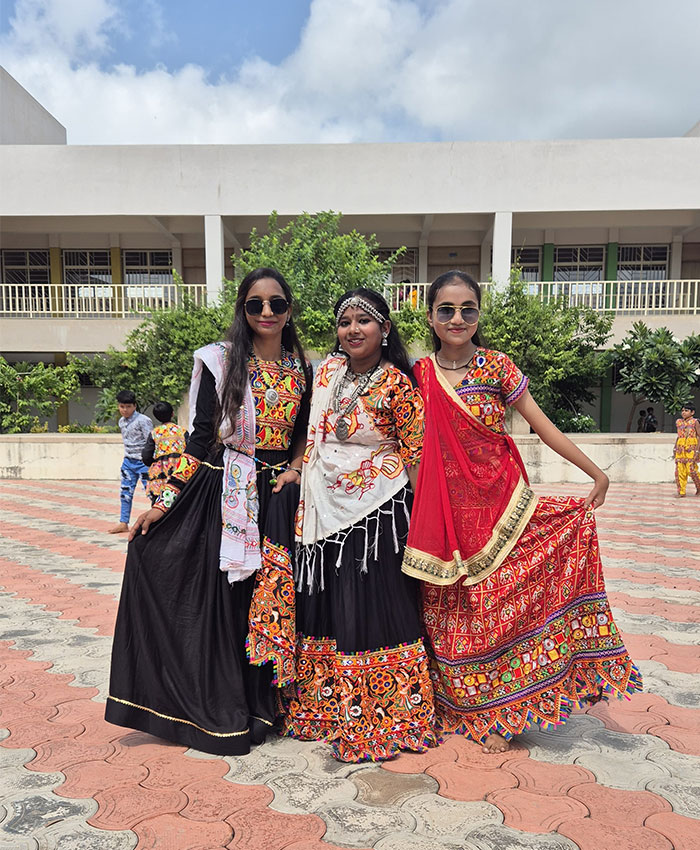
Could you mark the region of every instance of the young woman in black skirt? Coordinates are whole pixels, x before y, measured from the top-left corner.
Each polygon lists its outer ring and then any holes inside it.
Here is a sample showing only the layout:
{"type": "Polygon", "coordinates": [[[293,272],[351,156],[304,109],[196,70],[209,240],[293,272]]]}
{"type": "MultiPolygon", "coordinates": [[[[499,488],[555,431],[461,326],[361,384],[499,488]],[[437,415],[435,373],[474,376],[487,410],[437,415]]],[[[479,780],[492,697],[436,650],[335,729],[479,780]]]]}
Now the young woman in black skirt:
{"type": "Polygon", "coordinates": [[[249,272],[239,287],[229,339],[197,350],[190,394],[190,436],[177,468],[152,509],[141,515],[132,528],[113,646],[110,687],[105,717],[110,722],[142,731],[213,754],[245,754],[274,724],[277,708],[270,664],[252,667],[245,656],[249,606],[260,558],[260,540],[268,522],[292,536],[309,412],[312,376],[293,325],[291,290],[282,275],[269,267],[249,272]]]}
{"type": "Polygon", "coordinates": [[[297,522],[295,679],[286,692],[284,732],[297,738],[332,741],[335,757],[348,762],[389,759],[401,750],[422,751],[438,742],[434,727],[433,695],[421,632],[417,582],[400,572],[412,500],[411,484],[416,478],[423,433],[423,402],[409,376],[410,364],[383,298],[373,290],[359,289],[346,293],[335,306],[338,350],[323,361],[316,373],[297,522]]]}

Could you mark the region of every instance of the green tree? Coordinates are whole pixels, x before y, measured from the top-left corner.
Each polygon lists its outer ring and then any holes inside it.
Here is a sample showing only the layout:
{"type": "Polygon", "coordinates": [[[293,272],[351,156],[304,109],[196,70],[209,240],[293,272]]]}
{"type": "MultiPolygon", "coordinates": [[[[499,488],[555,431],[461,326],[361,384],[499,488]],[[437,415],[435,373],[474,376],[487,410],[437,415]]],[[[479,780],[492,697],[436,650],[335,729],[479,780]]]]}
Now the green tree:
{"type": "Polygon", "coordinates": [[[189,385],[192,368],[192,352],[198,348],[223,337],[232,320],[232,305],[226,302],[210,307],[197,305],[192,298],[185,296],[180,307],[155,311],[127,336],[124,350],[108,349],[106,353],[90,358],[70,358],[76,367],[89,374],[93,382],[100,390],[95,413],[97,422],[106,422],[117,417],[116,395],[120,390],[129,389],[135,392],[139,406],[143,409],[157,401],[169,401],[176,409],[189,385]]]}
{"type": "Polygon", "coordinates": [[[389,276],[392,266],[406,249],[401,248],[384,261],[377,256],[379,245],[374,235],[366,236],[355,230],[345,233],[340,232],[341,214],[329,210],[315,214],[303,213],[282,226],[275,211],[270,215],[265,234],[253,229],[250,235],[250,246],[233,259],[236,272],[236,282],[228,282],[226,299],[231,300],[237,285],[249,271],[262,266],[270,266],[280,271],[288,282],[295,298],[295,320],[302,343],[307,348],[324,351],[335,339],[335,324],[331,306],[346,290],[363,286],[382,291],[389,276]]]}
{"type": "Polygon", "coordinates": [[[606,358],[601,352],[610,334],[613,316],[596,312],[589,308],[568,306],[561,298],[544,302],[527,292],[527,283],[523,281],[520,271],[516,268],[512,272],[508,287],[501,289],[490,288],[485,292],[479,328],[485,343],[490,347],[507,353],[531,380],[530,391],[545,413],[563,430],[595,430],[595,424],[591,418],[582,414],[582,404],[593,402],[594,396],[590,388],[598,383],[608,365],[606,358]]]}
{"type": "Polygon", "coordinates": [[[693,387],[700,385],[700,335],[694,334],[682,341],[677,341],[666,327],[651,329],[640,321],[635,323],[622,341],[613,347],[610,357],[617,370],[616,390],[633,396],[626,431],[631,430],[635,410],[640,403],[645,400],[662,405],[667,414],[674,415],[691,398],[693,387]]]}
{"type": "Polygon", "coordinates": [[[78,372],[73,365],[55,366],[50,364],[22,362],[10,364],[0,355],[0,431],[7,433],[19,433],[34,430],[46,430],[46,419],[54,414],[59,406],[76,396],[79,390],[78,372]]]}

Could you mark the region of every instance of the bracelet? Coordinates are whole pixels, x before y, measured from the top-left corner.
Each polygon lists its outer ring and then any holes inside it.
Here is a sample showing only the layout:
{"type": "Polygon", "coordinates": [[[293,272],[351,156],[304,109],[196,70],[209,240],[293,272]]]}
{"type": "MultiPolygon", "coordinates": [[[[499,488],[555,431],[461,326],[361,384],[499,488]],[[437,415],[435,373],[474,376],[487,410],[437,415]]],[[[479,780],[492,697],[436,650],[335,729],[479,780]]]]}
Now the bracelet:
{"type": "Polygon", "coordinates": [[[295,467],[291,466],[287,466],[287,471],[292,471],[296,472],[301,478],[302,473],[302,469],[295,467]]]}

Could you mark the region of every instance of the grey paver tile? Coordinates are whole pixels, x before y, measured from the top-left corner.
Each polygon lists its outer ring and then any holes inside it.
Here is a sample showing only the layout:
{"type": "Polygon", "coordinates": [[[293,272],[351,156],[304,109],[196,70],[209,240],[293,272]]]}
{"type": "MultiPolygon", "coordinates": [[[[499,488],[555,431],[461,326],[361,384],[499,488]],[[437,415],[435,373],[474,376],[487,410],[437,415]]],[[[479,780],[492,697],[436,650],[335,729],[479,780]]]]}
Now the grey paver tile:
{"type": "Polygon", "coordinates": [[[477,845],[462,839],[458,841],[437,839],[415,834],[402,833],[385,837],[373,845],[374,850],[481,850],[477,845]]]}
{"type": "Polygon", "coordinates": [[[465,838],[477,828],[491,824],[500,825],[503,821],[503,814],[496,806],[484,801],[465,802],[452,800],[432,794],[420,796],[403,803],[402,809],[408,809],[416,820],[416,834],[437,840],[453,840],[458,837],[465,838]]]}
{"type": "Polygon", "coordinates": [[[347,803],[326,808],[323,812],[323,819],[327,825],[327,831],[323,838],[328,842],[347,847],[367,847],[372,846],[384,837],[399,833],[411,833],[415,831],[417,821],[409,813],[403,810],[365,806],[358,803],[347,803]]]}
{"type": "Polygon", "coordinates": [[[390,772],[378,767],[373,767],[366,770],[355,772],[351,777],[351,781],[354,785],[357,801],[370,806],[400,806],[407,800],[415,799],[419,795],[427,793],[434,795],[439,790],[439,785],[436,780],[425,774],[399,774],[390,772]]]}
{"type": "MultiPolygon", "coordinates": [[[[545,835],[522,832],[503,826],[490,825],[476,828],[469,833],[468,840],[480,850],[579,850],[578,846],[573,842],[559,835],[549,834],[545,835]]],[[[613,850],[613,848],[605,848],[605,850],[613,850]]]]}
{"type": "Polygon", "coordinates": [[[338,778],[317,778],[305,772],[289,771],[268,779],[265,784],[276,794],[269,807],[281,812],[297,814],[312,812],[320,812],[328,807],[338,803],[353,800],[358,790],[349,779],[338,778]]]}

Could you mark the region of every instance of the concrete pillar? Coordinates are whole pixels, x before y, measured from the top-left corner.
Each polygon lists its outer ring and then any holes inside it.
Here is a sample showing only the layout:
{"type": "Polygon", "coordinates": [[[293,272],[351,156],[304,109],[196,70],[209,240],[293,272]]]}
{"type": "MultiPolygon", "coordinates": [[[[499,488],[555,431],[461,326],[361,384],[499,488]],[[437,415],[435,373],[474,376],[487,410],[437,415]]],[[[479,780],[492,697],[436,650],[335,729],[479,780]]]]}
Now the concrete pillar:
{"type": "Polygon", "coordinates": [[[214,305],[222,292],[222,281],[224,277],[224,244],[223,221],[221,215],[204,215],[205,256],[207,299],[208,305],[214,305]]]}
{"type": "Polygon", "coordinates": [[[681,280],[683,241],[682,235],[674,235],[671,246],[670,265],[669,271],[671,280],[681,280]]]}
{"type": "Polygon", "coordinates": [[[505,287],[508,283],[510,278],[512,243],[512,212],[501,211],[494,213],[493,242],[492,265],[492,279],[498,287],[505,287]]]}
{"type": "Polygon", "coordinates": [[[171,245],[172,257],[172,268],[178,272],[183,277],[183,266],[182,247],[181,242],[171,245]]]}
{"type": "Polygon", "coordinates": [[[428,240],[422,238],[419,240],[418,255],[418,273],[417,282],[423,283],[428,282],[428,240]]]}

